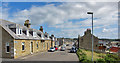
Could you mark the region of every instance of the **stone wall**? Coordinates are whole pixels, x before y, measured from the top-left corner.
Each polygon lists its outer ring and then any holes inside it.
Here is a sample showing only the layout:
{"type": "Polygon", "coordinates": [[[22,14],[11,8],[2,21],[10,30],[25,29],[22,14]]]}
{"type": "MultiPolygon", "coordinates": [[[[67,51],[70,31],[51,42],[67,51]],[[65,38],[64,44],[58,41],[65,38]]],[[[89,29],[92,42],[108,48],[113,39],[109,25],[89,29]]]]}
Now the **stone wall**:
{"type": "MultiPolygon", "coordinates": [[[[79,46],[79,47],[91,50],[92,48],[92,35],[90,30],[89,30],[85,31],[85,32],[84,36],[78,38],[79,44],[78,42],[79,46]]],[[[98,46],[98,38],[93,35],[94,43],[93,47],[95,51],[96,50],[98,49],[97,44],[98,46]]]]}
{"type": "MultiPolygon", "coordinates": [[[[44,52],[49,50],[51,46],[51,40],[44,40],[42,43],[41,40],[23,40],[25,39],[21,40],[15,40],[7,31],[2,28],[2,34],[1,32],[2,36],[2,42],[1,40],[2,44],[2,57],[5,58],[16,58],[27,55],[31,54],[31,52],[30,45],[32,41],[33,43],[33,53],[40,52],[44,52]],[[9,42],[10,46],[9,44],[10,48],[10,53],[6,53],[6,42],[9,42]],[[25,49],[26,50],[22,51],[22,42],[26,43],[25,44],[25,49]],[[37,41],[38,43],[38,49],[37,46],[37,41]]],[[[53,45],[54,47],[54,43],[53,41],[53,45]]]]}
{"type": "Polygon", "coordinates": [[[51,46],[50,42],[52,42],[50,40],[46,40],[43,42],[40,41],[42,40],[14,40],[14,51],[15,49],[14,54],[14,58],[16,58],[27,55],[38,52],[44,52],[49,50],[50,48],[50,44],[51,46]],[[25,49],[23,52],[22,49],[22,42],[25,42],[25,49]],[[33,47],[32,49],[31,46],[31,42],[33,43],[33,47]],[[38,46],[37,48],[37,44],[38,42],[38,46]],[[31,48],[33,51],[32,53],[31,48]]]}
{"type": "Polygon", "coordinates": [[[13,53],[14,49],[14,40],[12,36],[10,35],[9,34],[7,31],[2,28],[2,57],[5,58],[13,58],[14,56],[14,51],[13,53]],[[10,48],[9,46],[10,52],[11,53],[6,53],[6,42],[9,43],[9,44],[10,48]]]}

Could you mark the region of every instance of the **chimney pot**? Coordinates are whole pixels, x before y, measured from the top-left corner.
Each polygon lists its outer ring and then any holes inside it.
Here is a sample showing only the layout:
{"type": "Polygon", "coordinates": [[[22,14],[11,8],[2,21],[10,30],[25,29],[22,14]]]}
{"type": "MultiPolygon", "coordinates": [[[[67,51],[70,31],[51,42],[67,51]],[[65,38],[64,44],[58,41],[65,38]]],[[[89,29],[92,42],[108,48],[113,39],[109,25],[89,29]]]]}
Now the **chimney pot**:
{"type": "Polygon", "coordinates": [[[27,26],[25,27],[30,28],[31,23],[30,25],[29,20],[26,20],[24,24],[24,26],[27,26]]]}
{"type": "Polygon", "coordinates": [[[41,26],[40,26],[40,31],[44,32],[43,31],[43,27],[41,26]]]}

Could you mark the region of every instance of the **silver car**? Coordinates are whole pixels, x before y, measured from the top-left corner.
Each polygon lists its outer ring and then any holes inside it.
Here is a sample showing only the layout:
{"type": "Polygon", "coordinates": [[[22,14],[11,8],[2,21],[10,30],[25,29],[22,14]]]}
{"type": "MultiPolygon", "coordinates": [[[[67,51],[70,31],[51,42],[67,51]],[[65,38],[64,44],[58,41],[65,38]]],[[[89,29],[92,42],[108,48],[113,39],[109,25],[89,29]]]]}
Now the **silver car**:
{"type": "Polygon", "coordinates": [[[65,51],[66,48],[65,47],[61,47],[60,51],[61,49],[61,51],[65,51]]]}
{"type": "Polygon", "coordinates": [[[52,46],[49,51],[52,52],[56,51],[55,50],[54,46],[53,48],[52,46]]]}

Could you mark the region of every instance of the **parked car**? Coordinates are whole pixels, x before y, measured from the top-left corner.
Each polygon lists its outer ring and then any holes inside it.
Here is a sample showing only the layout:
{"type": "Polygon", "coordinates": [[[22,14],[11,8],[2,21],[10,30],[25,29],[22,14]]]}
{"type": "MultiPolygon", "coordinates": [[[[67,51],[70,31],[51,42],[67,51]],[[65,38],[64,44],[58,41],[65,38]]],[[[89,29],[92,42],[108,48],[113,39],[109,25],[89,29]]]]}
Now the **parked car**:
{"type": "Polygon", "coordinates": [[[69,44],[65,45],[68,46],[69,46],[69,44]]]}
{"type": "Polygon", "coordinates": [[[66,44],[63,44],[63,47],[66,47],[66,44]]]}
{"type": "Polygon", "coordinates": [[[56,46],[54,46],[56,52],[58,49],[58,47],[56,46]]]}
{"type": "Polygon", "coordinates": [[[54,46],[53,48],[52,46],[49,51],[52,52],[56,51],[55,50],[54,46]]]}
{"type": "Polygon", "coordinates": [[[66,48],[65,47],[61,47],[60,51],[61,49],[61,51],[65,51],[66,48]]]}
{"type": "Polygon", "coordinates": [[[76,53],[77,52],[77,48],[76,47],[72,47],[70,51],[72,53],[76,53]]]}

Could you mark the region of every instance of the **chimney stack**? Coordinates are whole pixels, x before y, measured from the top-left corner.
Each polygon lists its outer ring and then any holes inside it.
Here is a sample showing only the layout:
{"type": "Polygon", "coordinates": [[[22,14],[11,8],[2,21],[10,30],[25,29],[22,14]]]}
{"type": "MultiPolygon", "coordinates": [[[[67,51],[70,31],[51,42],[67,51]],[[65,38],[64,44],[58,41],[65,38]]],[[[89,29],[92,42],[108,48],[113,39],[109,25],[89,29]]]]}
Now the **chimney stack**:
{"type": "Polygon", "coordinates": [[[87,29],[84,33],[86,35],[87,34],[91,34],[91,29],[87,29]]]}
{"type": "Polygon", "coordinates": [[[43,32],[43,27],[41,25],[39,30],[43,32]]]}
{"type": "Polygon", "coordinates": [[[30,28],[31,23],[30,25],[29,20],[26,20],[24,24],[24,26],[27,26],[25,27],[30,28]]]}
{"type": "Polygon", "coordinates": [[[54,37],[53,33],[51,36],[52,37],[54,37]]]}

